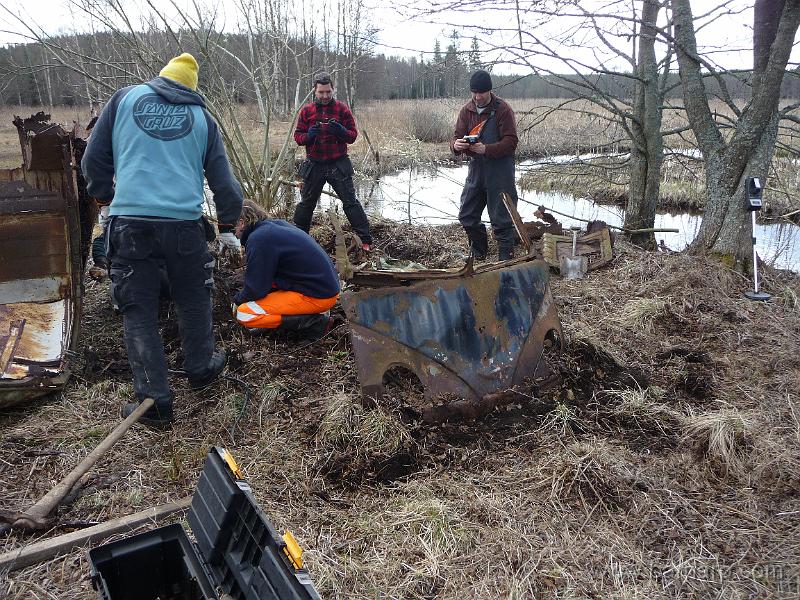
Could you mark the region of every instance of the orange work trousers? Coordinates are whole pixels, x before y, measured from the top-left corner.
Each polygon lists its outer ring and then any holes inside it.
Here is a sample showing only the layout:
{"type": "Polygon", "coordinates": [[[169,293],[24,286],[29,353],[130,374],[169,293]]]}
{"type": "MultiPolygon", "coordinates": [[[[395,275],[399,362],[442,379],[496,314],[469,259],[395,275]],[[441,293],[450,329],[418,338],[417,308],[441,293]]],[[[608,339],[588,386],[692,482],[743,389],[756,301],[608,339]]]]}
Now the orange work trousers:
{"type": "Polygon", "coordinates": [[[279,327],[282,320],[282,315],[302,315],[323,313],[333,307],[338,299],[339,295],[323,299],[309,297],[295,291],[277,290],[258,300],[244,303],[236,307],[236,320],[246,328],[255,328],[270,329],[279,327]]]}

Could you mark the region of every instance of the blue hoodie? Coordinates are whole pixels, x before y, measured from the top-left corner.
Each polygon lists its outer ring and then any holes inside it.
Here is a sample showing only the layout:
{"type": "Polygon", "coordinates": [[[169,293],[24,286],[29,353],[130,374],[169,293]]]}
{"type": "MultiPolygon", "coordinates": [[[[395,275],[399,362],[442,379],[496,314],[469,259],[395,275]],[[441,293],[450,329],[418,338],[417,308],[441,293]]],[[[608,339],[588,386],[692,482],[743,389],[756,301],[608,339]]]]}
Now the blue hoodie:
{"type": "Polygon", "coordinates": [[[245,229],[241,239],[246,251],[247,263],[243,289],[233,297],[237,304],[260,299],[275,289],[295,291],[312,298],[323,299],[333,297],[340,292],[338,275],[329,256],[310,235],[284,220],[262,220],[245,229]]]}
{"type": "Polygon", "coordinates": [[[93,130],[81,164],[88,192],[103,204],[111,202],[110,215],[150,216],[194,221],[202,216],[204,175],[213,193],[219,224],[234,225],[240,215],[243,198],[240,185],[233,175],[217,125],[206,109],[203,98],[198,93],[167,78],[157,77],[147,83],[121,89],[111,97],[93,130]]]}

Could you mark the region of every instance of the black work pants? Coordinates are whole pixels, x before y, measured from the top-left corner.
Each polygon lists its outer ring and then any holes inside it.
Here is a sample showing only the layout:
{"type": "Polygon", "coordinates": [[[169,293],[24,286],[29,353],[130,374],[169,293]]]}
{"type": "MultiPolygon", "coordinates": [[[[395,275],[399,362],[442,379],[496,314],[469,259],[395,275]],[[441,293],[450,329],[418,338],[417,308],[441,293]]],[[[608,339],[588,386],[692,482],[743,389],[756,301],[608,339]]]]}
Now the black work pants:
{"type": "Polygon", "coordinates": [[[210,362],[214,347],[211,298],[214,260],[209,251],[201,222],[143,217],[114,217],[109,225],[109,246],[111,293],[123,316],[125,342],[134,381],[134,390],[139,400],[151,396],[161,408],[171,407],[172,395],[169,387],[167,363],[158,326],[158,314],[161,285],[160,269],[165,268],[169,279],[172,298],[175,303],[184,358],[184,368],[189,375],[204,373],[210,362]]]}
{"type": "Polygon", "coordinates": [[[352,167],[348,158],[324,163],[308,161],[303,164],[306,168],[301,171],[304,181],[301,193],[301,200],[296,207],[293,220],[296,225],[305,232],[309,231],[314,211],[325,184],[329,183],[341,201],[344,212],[352,228],[362,241],[366,243],[372,243],[367,217],[363,208],[356,196],[352,176],[352,167]]]}
{"type": "Polygon", "coordinates": [[[515,238],[512,220],[500,196],[500,192],[488,186],[485,161],[473,159],[470,163],[468,174],[462,193],[459,214],[459,221],[466,231],[472,248],[475,254],[482,256],[486,254],[488,249],[488,242],[486,229],[481,220],[483,210],[487,208],[495,239],[499,247],[509,249],[513,247],[515,238]]]}

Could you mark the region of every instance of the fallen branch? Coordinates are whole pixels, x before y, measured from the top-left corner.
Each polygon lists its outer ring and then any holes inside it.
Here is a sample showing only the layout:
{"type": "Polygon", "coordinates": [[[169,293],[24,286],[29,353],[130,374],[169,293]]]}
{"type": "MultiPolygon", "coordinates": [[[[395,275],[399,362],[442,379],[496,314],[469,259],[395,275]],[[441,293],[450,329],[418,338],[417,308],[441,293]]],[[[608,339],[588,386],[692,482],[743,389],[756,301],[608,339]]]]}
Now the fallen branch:
{"type": "MultiPolygon", "coordinates": [[[[628,229],[618,226],[607,224],[607,228],[618,230],[627,233],[679,233],[679,229],[675,228],[654,228],[632,229],[628,229]]],[[[585,219],[564,213],[541,204],[538,204],[522,198],[518,199],[532,205],[541,206],[548,211],[570,219],[582,222],[589,223],[596,221],[596,220],[585,219]]]]}
{"type": "MultiPolygon", "coordinates": [[[[296,181],[292,181],[283,179],[278,179],[279,183],[285,185],[301,189],[303,185],[296,181]]],[[[325,194],[338,199],[338,197],[335,193],[327,191],[328,190],[324,190],[320,193],[325,194]]]]}

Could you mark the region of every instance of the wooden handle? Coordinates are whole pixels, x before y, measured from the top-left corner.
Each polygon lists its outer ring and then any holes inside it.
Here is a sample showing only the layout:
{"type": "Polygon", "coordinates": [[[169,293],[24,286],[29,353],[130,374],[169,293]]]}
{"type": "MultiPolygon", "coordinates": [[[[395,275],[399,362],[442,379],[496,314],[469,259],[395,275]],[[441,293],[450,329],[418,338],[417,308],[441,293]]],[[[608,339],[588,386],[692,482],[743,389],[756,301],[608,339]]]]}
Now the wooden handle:
{"type": "Polygon", "coordinates": [[[154,399],[147,398],[127,417],[65,477],[34,505],[26,511],[25,515],[13,523],[12,527],[17,528],[40,529],[46,527],[46,518],[58,505],[80,479],[126,432],[142,415],[154,405],[154,399]]]}

